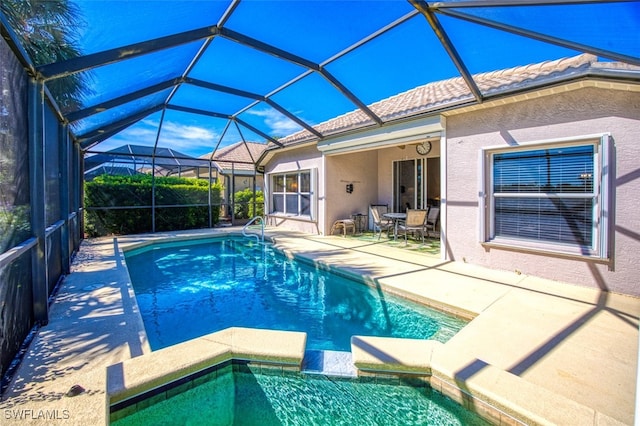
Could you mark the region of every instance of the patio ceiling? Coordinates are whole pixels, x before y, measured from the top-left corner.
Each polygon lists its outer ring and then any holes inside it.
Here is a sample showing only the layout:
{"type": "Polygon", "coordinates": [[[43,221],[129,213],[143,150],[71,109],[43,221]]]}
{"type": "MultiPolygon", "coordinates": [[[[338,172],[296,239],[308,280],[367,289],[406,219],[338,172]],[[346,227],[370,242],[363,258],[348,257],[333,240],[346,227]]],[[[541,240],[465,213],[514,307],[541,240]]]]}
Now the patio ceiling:
{"type": "Polygon", "coordinates": [[[20,55],[25,69],[43,83],[55,101],[60,116],[84,150],[98,151],[110,141],[174,148],[195,156],[244,140],[279,145],[278,139],[304,129],[321,140],[325,136],[316,125],[358,109],[379,126],[389,124],[369,108],[369,104],[431,82],[462,76],[477,104],[489,98],[472,78],[475,74],[586,53],[608,60],[640,65],[640,5],[638,1],[531,0],[491,0],[427,2],[422,0],[338,1],[208,1],[4,0],[1,11],[2,35],[20,55]],[[71,13],[64,17],[45,17],[46,9],[24,8],[25,4],[64,4],[71,13]],[[42,40],[62,39],[66,48],[54,55],[43,54],[42,40]]]}

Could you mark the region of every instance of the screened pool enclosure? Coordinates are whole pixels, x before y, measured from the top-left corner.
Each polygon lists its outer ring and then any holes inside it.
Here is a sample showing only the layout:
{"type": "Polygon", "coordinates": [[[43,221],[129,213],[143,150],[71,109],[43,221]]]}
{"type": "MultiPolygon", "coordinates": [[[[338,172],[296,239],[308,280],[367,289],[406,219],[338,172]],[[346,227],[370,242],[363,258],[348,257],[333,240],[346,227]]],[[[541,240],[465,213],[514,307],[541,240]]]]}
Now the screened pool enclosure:
{"type": "Polygon", "coordinates": [[[145,209],[151,219],[144,231],[177,229],[178,209],[193,208],[206,219],[194,221],[189,227],[215,227],[223,204],[234,202],[227,183],[242,175],[256,210],[261,174],[253,165],[264,151],[286,148],[281,138],[297,133],[307,140],[319,140],[358,129],[382,127],[396,123],[394,117],[383,119],[373,106],[377,101],[431,82],[462,76],[468,90],[456,105],[477,105],[498,95],[474,82],[475,74],[573,56],[586,51],[602,59],[640,65],[640,3],[629,1],[419,1],[170,1],[48,0],[5,0],[0,3],[0,60],[2,97],[0,115],[0,374],[6,375],[30,332],[48,321],[50,300],[85,235],[85,183],[116,175],[128,184],[149,178],[148,199],[136,200],[140,193],[123,191],[117,203],[112,197],[97,208],[105,210],[145,209]],[[205,188],[198,197],[166,196],[177,191],[160,189],[161,178],[194,179],[205,188]],[[321,130],[320,123],[356,110],[361,119],[334,130],[321,130]],[[242,146],[245,155],[216,157],[242,146]]]}

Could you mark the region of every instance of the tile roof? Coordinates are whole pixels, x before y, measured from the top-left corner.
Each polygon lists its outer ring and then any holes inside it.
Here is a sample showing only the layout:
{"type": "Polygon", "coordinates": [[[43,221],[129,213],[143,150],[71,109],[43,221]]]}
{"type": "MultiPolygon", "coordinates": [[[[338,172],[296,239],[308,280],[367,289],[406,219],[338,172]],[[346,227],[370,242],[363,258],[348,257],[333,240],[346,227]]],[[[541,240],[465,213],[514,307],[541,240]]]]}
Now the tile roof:
{"type": "MultiPolygon", "coordinates": [[[[486,96],[540,86],[558,77],[569,77],[580,74],[597,62],[597,57],[590,54],[582,54],[577,56],[490,72],[475,74],[473,77],[480,91],[486,96]]],[[[462,76],[426,84],[369,105],[370,109],[385,122],[443,108],[449,106],[474,101],[473,95],[462,76]]],[[[373,120],[358,109],[324,122],[313,127],[325,136],[375,124],[373,120]]],[[[286,146],[318,139],[309,132],[304,130],[278,140],[286,146]]],[[[270,149],[276,146],[270,145],[270,149]]]]}
{"type": "MultiPolygon", "coordinates": [[[[222,169],[231,170],[233,163],[233,168],[238,171],[243,170],[250,171],[254,171],[255,167],[254,164],[268,146],[266,144],[253,142],[237,142],[237,143],[218,149],[214,154],[213,159],[218,166],[222,169]]],[[[211,158],[211,153],[201,156],[201,158],[211,158]]]]}

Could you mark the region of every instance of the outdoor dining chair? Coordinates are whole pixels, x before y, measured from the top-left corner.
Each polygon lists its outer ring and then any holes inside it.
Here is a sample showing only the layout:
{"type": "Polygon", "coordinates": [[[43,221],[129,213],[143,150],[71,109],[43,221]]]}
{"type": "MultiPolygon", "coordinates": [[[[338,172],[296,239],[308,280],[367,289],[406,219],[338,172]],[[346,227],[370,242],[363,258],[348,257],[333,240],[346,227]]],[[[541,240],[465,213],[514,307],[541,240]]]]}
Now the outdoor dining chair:
{"type": "Polygon", "coordinates": [[[425,229],[429,237],[431,231],[436,232],[439,220],[440,212],[440,207],[431,207],[428,213],[425,224],[425,229]]]}
{"type": "Polygon", "coordinates": [[[427,216],[427,210],[421,209],[407,209],[407,215],[406,220],[398,222],[398,233],[404,233],[405,239],[405,246],[407,243],[407,237],[410,232],[419,232],[421,236],[423,245],[424,243],[424,235],[427,216]]]}
{"type": "Polygon", "coordinates": [[[388,211],[388,205],[370,205],[369,207],[371,214],[373,223],[374,237],[377,232],[378,234],[378,239],[380,239],[382,232],[385,231],[387,232],[387,237],[389,234],[389,230],[394,226],[394,222],[381,216],[388,211]]]}

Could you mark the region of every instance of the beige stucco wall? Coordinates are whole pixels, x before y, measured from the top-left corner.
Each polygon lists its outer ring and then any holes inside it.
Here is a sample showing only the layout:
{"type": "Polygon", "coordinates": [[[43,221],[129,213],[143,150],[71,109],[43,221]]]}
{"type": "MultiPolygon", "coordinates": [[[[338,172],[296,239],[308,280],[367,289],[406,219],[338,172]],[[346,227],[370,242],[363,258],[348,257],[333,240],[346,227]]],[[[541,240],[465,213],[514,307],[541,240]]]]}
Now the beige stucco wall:
{"type": "Polygon", "coordinates": [[[360,213],[368,216],[368,205],[377,203],[378,185],[378,156],[377,151],[367,151],[363,152],[334,155],[325,157],[326,173],[325,177],[326,183],[326,210],[325,233],[328,234],[334,221],[339,219],[350,218],[352,214],[360,213]],[[346,186],[349,182],[353,184],[353,192],[350,194],[346,192],[346,186]]]}
{"type": "Polygon", "coordinates": [[[446,187],[448,258],[523,273],[610,291],[640,296],[640,169],[640,92],[616,91],[586,88],[517,103],[447,117],[446,133],[447,165],[446,187]],[[614,215],[616,233],[614,237],[615,251],[612,266],[585,260],[564,259],[556,256],[512,251],[495,248],[485,249],[479,242],[479,212],[478,207],[479,175],[479,152],[482,147],[495,146],[513,146],[521,143],[602,133],[610,132],[616,144],[616,203],[614,215]]]}
{"type": "MultiPolygon", "coordinates": [[[[310,170],[315,171],[316,175],[317,208],[315,213],[315,217],[311,220],[278,216],[268,215],[268,224],[272,226],[277,226],[283,229],[292,230],[315,234],[321,233],[321,226],[324,222],[325,194],[324,175],[322,166],[323,162],[322,156],[315,146],[309,146],[296,149],[277,151],[267,164],[265,164],[265,180],[270,180],[269,175],[273,173],[280,173],[303,170],[310,170]]],[[[265,193],[265,197],[270,196],[265,193]]]]}
{"type": "Polygon", "coordinates": [[[355,213],[367,214],[368,204],[376,202],[377,192],[377,155],[375,151],[370,151],[358,154],[345,154],[323,157],[321,152],[315,147],[304,147],[275,153],[266,166],[266,174],[280,173],[298,170],[315,169],[316,173],[317,210],[314,220],[307,220],[299,218],[288,218],[275,215],[269,216],[268,223],[272,226],[276,226],[282,229],[293,230],[316,234],[328,234],[334,221],[338,219],[349,218],[355,213]],[[346,186],[350,182],[355,187],[351,194],[346,193],[346,186]]]}

